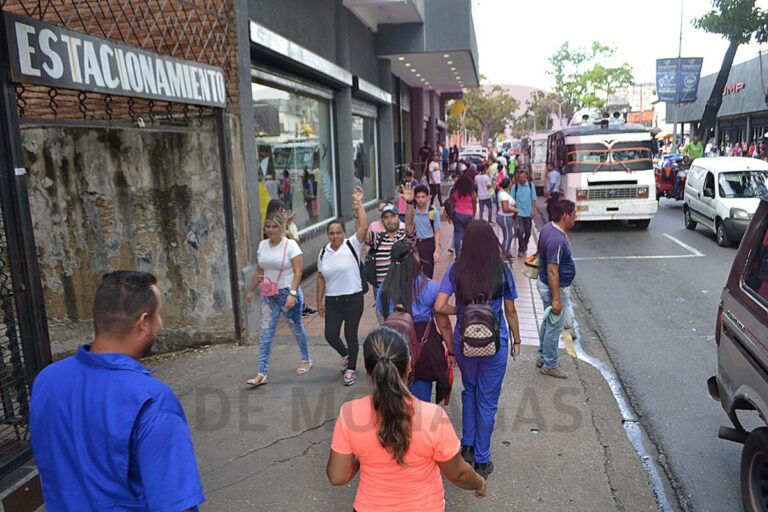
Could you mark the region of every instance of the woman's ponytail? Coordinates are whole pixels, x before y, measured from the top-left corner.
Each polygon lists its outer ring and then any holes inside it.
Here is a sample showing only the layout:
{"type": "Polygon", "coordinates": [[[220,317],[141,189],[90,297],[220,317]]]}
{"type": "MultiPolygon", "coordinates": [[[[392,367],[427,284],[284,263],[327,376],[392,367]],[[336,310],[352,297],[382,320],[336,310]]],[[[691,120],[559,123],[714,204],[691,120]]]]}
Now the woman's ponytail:
{"type": "Polygon", "coordinates": [[[363,347],[366,369],[372,382],[373,390],[372,396],[373,406],[379,419],[378,438],[384,448],[391,452],[398,464],[405,465],[405,456],[411,440],[411,419],[413,414],[412,397],[406,383],[410,356],[407,341],[400,333],[388,327],[379,327],[370,332],[365,341],[363,347]]]}

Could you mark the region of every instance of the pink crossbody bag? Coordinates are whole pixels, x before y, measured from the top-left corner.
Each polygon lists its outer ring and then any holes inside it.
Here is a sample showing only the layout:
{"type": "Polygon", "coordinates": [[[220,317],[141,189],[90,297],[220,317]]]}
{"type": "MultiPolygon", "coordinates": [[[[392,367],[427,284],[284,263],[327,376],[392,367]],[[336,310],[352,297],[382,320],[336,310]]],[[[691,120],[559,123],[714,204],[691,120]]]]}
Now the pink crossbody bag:
{"type": "MultiPolygon", "coordinates": [[[[259,285],[259,292],[262,297],[272,297],[278,295],[279,293],[278,283],[272,280],[265,276],[262,281],[259,285]]],[[[285,262],[286,250],[287,252],[288,239],[286,239],[284,247],[282,262],[280,270],[277,279],[278,282],[284,270],[285,262]]]]}

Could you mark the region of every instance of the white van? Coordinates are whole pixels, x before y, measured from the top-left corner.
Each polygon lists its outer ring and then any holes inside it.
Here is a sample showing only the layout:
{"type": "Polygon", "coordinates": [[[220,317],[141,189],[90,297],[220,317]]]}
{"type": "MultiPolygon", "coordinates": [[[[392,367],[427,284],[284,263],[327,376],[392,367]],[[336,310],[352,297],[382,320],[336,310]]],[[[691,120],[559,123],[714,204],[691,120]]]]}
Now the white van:
{"type": "Polygon", "coordinates": [[[740,241],[759,204],[760,197],[768,194],[768,162],[746,157],[717,157],[713,158],[698,158],[692,162],[685,187],[684,200],[684,217],[686,229],[693,230],[700,224],[715,232],[718,245],[727,246],[740,241]]]}

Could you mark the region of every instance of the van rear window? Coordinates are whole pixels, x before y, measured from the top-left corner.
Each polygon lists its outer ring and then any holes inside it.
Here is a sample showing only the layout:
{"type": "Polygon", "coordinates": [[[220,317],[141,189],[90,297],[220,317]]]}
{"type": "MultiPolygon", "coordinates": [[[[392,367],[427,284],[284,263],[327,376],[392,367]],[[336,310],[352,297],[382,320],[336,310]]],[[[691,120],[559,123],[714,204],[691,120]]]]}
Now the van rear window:
{"type": "Polygon", "coordinates": [[[743,278],[744,285],[766,305],[768,305],[768,219],[764,219],[762,227],[762,237],[758,238],[758,246],[753,249],[751,258],[746,268],[743,278]]]}

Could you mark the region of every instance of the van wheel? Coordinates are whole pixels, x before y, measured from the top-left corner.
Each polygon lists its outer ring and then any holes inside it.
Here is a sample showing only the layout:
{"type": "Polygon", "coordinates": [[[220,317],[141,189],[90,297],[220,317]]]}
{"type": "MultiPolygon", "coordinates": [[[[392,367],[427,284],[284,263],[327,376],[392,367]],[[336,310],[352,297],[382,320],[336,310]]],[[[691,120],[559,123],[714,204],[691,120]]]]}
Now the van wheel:
{"type": "Polygon", "coordinates": [[[768,428],[763,427],[753,430],[748,436],[742,452],[741,463],[741,487],[744,510],[748,512],[763,512],[768,511],[768,428]]]}
{"type": "Polygon", "coordinates": [[[697,226],[697,222],[692,220],[690,210],[687,206],[685,207],[684,208],[684,219],[685,227],[690,230],[695,230],[696,226],[697,226]]]}
{"type": "Polygon", "coordinates": [[[716,219],[716,240],[719,246],[723,247],[727,247],[731,245],[731,243],[727,236],[725,231],[724,224],[720,219],[716,219]]]}

